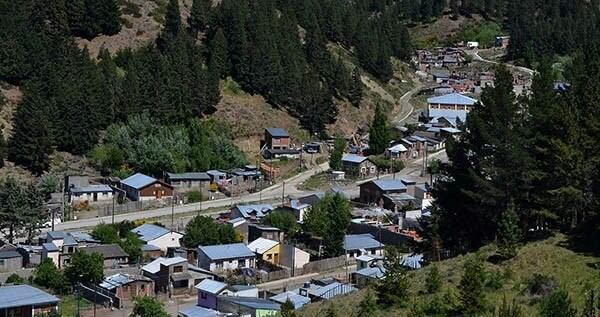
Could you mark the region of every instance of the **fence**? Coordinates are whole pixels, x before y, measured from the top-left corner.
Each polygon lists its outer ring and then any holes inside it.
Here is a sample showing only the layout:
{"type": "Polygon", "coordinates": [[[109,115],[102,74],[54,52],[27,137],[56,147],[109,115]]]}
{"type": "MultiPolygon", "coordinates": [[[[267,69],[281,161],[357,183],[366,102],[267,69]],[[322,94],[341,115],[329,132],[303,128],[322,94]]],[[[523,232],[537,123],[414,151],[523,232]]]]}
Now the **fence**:
{"type": "Polygon", "coordinates": [[[327,271],[355,264],[356,260],[352,258],[348,259],[345,255],[333,258],[329,258],[316,261],[310,262],[304,265],[302,269],[295,269],[295,275],[300,275],[312,273],[318,273],[327,271]]]}

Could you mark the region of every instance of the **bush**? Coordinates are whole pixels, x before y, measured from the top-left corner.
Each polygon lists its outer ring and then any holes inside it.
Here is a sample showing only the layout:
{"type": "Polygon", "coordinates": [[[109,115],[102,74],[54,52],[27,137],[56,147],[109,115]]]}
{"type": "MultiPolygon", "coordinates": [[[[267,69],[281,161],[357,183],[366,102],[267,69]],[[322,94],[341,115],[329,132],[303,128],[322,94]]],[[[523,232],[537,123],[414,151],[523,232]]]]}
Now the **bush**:
{"type": "Polygon", "coordinates": [[[556,281],[551,277],[541,274],[536,273],[529,281],[524,293],[527,295],[538,298],[543,297],[553,292],[556,286],[556,281]]]}
{"type": "Polygon", "coordinates": [[[7,279],[5,283],[10,284],[20,285],[21,284],[25,284],[26,280],[20,276],[15,273],[12,273],[7,279]]]}
{"type": "Polygon", "coordinates": [[[202,193],[199,191],[191,191],[187,193],[187,202],[190,203],[194,203],[202,201],[203,197],[202,193]]]}
{"type": "Polygon", "coordinates": [[[493,290],[496,290],[501,289],[504,283],[504,274],[501,272],[491,272],[487,274],[486,281],[486,287],[493,290]]]}

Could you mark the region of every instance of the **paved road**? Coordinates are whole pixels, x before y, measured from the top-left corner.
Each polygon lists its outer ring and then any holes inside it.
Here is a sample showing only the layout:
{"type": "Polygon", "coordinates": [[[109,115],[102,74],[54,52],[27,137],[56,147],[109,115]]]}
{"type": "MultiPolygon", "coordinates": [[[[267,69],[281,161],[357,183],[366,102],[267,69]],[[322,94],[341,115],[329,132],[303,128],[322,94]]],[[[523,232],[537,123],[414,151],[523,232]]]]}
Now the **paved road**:
{"type": "MultiPolygon", "coordinates": [[[[271,200],[284,196],[311,192],[303,192],[296,187],[300,184],[305,181],[313,175],[329,169],[328,162],[327,162],[292,177],[282,182],[269,187],[259,192],[236,197],[207,201],[200,203],[196,203],[159,208],[130,213],[115,215],[115,222],[119,222],[125,220],[135,220],[159,217],[168,216],[173,212],[175,215],[213,208],[222,208],[227,209],[231,206],[240,203],[245,203],[256,202],[260,200],[271,200]]],[[[100,223],[109,223],[113,220],[110,215],[105,217],[100,217],[66,222],[55,225],[55,230],[69,230],[93,227],[100,223]]],[[[216,214],[221,211],[214,211],[207,214],[216,214]]],[[[42,231],[49,231],[47,229],[42,231]]]]}
{"type": "MultiPolygon", "coordinates": [[[[478,54],[480,53],[476,50],[466,50],[465,52],[473,57],[474,60],[486,63],[495,64],[499,64],[499,62],[485,59],[478,54]]],[[[528,68],[520,66],[512,65],[513,64],[504,63],[507,67],[515,69],[525,73],[531,76],[535,75],[535,70],[528,68]]]]}

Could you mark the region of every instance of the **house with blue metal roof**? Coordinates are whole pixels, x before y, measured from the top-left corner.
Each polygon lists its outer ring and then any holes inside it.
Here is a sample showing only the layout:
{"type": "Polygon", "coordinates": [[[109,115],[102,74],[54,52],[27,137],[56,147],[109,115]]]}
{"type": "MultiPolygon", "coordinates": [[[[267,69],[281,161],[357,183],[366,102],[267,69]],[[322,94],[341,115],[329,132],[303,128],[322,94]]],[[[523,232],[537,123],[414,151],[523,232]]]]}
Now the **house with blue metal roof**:
{"type": "Polygon", "coordinates": [[[254,268],[255,266],[256,254],[250,250],[247,246],[242,243],[232,243],[232,244],[201,246],[198,247],[198,267],[215,272],[226,270],[232,270],[240,268],[254,268]]]}
{"type": "Polygon", "coordinates": [[[384,244],[378,241],[370,234],[351,234],[345,236],[343,246],[346,254],[348,258],[352,258],[357,257],[363,255],[375,255],[382,256],[383,252],[384,244]]]}
{"type": "Polygon", "coordinates": [[[221,317],[234,316],[234,313],[225,313],[221,312],[211,309],[198,306],[191,306],[180,310],[178,313],[178,317],[221,317]]]}
{"type": "Polygon", "coordinates": [[[91,202],[108,201],[113,199],[113,194],[114,190],[109,185],[101,184],[93,184],[95,185],[90,185],[78,187],[73,187],[69,188],[69,201],[72,205],[74,203],[85,202],[91,202]]]}
{"type": "Polygon", "coordinates": [[[408,190],[406,186],[401,180],[386,180],[380,179],[367,182],[359,185],[360,191],[359,197],[361,202],[367,204],[376,204],[383,207],[383,196],[387,194],[404,193],[408,190]]]}
{"type": "Polygon", "coordinates": [[[29,317],[39,315],[48,315],[56,312],[59,300],[58,298],[39,289],[28,285],[14,285],[12,286],[4,286],[0,287],[0,316],[25,317],[29,317]]]}
{"type": "Polygon", "coordinates": [[[121,188],[126,193],[127,197],[133,201],[153,200],[172,197],[173,193],[173,186],[149,176],[140,173],[136,173],[120,182],[121,188]]]}
{"type": "Polygon", "coordinates": [[[173,248],[177,248],[181,247],[180,240],[183,236],[183,234],[179,233],[157,225],[153,224],[143,224],[131,230],[131,232],[135,233],[146,245],[151,245],[155,246],[160,249],[164,253],[166,253],[169,247],[173,248]]]}
{"type": "Polygon", "coordinates": [[[428,117],[430,118],[443,117],[454,121],[458,120],[464,123],[466,119],[467,113],[471,111],[478,101],[477,100],[458,93],[452,93],[450,94],[428,98],[427,102],[428,104],[428,117]]]}
{"type": "Polygon", "coordinates": [[[371,176],[377,174],[377,167],[374,162],[367,157],[355,154],[348,153],[350,154],[344,154],[342,158],[342,169],[346,174],[354,176],[363,177],[371,176]]]}

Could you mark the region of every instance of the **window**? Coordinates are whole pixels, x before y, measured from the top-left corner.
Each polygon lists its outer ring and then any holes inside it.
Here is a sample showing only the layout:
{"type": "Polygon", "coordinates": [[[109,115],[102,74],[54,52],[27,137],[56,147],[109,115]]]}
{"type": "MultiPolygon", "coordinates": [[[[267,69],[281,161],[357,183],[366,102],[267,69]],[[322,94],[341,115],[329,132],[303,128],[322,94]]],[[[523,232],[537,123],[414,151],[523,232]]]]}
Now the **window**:
{"type": "Polygon", "coordinates": [[[5,262],[5,260],[3,259],[0,260],[0,265],[4,266],[5,262]]]}
{"type": "Polygon", "coordinates": [[[175,273],[178,273],[183,272],[183,266],[176,266],[173,268],[173,272],[175,273]]]}
{"type": "Polygon", "coordinates": [[[240,267],[241,268],[246,266],[246,260],[238,260],[238,267],[240,267]]]}
{"type": "Polygon", "coordinates": [[[204,292],[200,292],[200,295],[201,299],[206,299],[207,298],[207,294],[204,292]]]}
{"type": "Polygon", "coordinates": [[[372,251],[371,249],[371,253],[373,256],[376,252],[376,251],[374,248],[372,251]]]}
{"type": "Polygon", "coordinates": [[[272,260],[272,255],[270,254],[268,254],[267,257],[268,260],[272,260]]]}

